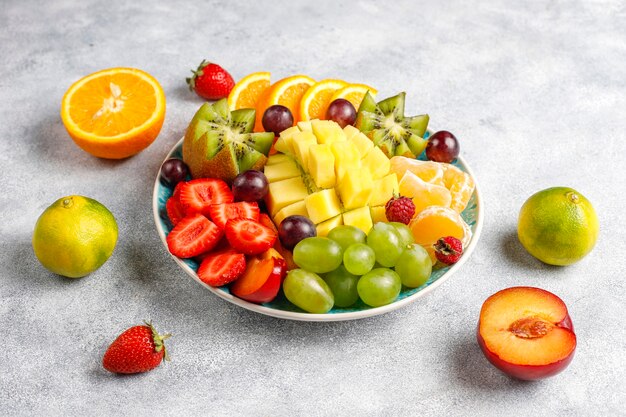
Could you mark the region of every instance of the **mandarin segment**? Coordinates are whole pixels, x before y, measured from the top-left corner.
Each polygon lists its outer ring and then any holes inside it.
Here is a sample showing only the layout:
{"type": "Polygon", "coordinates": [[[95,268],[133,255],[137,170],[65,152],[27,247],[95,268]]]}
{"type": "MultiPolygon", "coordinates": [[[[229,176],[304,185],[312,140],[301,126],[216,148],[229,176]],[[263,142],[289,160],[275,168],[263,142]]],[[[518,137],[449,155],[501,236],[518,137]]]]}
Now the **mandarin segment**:
{"type": "Polygon", "coordinates": [[[440,238],[446,236],[452,236],[457,238],[463,242],[465,237],[465,232],[464,221],[456,211],[446,207],[435,206],[431,206],[426,208],[416,215],[409,224],[409,226],[415,238],[415,242],[427,248],[429,244],[432,245],[440,238]]]}
{"type": "Polygon", "coordinates": [[[470,200],[475,188],[475,184],[471,176],[453,165],[449,164],[441,164],[444,171],[444,175],[443,178],[445,186],[450,190],[451,196],[450,208],[451,208],[460,213],[464,210],[470,200]]]}
{"type": "Polygon", "coordinates": [[[426,182],[410,171],[406,171],[399,183],[399,189],[400,195],[412,198],[415,205],[415,213],[418,214],[427,207],[432,206],[449,207],[451,200],[451,194],[445,187],[432,184],[426,182]]]}
{"type": "Polygon", "coordinates": [[[441,186],[445,186],[444,177],[444,171],[442,165],[436,162],[430,161],[422,161],[411,158],[400,156],[395,156],[390,159],[390,172],[396,173],[399,181],[407,170],[411,172],[426,182],[441,186]]]}

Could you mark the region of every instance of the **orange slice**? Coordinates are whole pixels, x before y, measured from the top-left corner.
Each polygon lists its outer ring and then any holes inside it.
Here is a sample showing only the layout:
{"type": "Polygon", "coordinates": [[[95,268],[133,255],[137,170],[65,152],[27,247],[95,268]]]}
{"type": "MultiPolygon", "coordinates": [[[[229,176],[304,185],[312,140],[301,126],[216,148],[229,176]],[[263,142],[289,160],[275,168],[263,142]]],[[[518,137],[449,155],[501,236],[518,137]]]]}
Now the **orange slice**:
{"type": "Polygon", "coordinates": [[[256,108],[258,102],[262,95],[270,86],[270,72],[256,72],[248,75],[235,84],[228,97],[228,104],[231,111],[233,110],[245,108],[256,108]]]}
{"type": "Polygon", "coordinates": [[[307,120],[318,119],[322,120],[326,118],[326,112],[331,101],[333,94],[338,90],[348,85],[347,83],[341,80],[331,79],[326,79],[315,84],[306,91],[302,97],[299,109],[299,116],[301,120],[307,120]]]}
{"type": "Polygon", "coordinates": [[[146,72],[133,68],[110,68],[91,74],[75,82],[67,91],[62,99],[61,118],[70,136],[80,148],[97,157],[116,159],[126,158],[139,152],[151,144],[157,137],[164,121],[166,101],[164,93],[158,81],[146,72]]]}
{"type": "Polygon", "coordinates": [[[358,111],[360,104],[368,90],[372,96],[375,97],[378,91],[372,87],[362,84],[350,84],[336,91],[331,98],[329,103],[336,99],[341,98],[348,100],[356,108],[354,109],[358,111]]]}
{"type": "Polygon", "coordinates": [[[256,105],[256,118],[255,127],[262,129],[262,125],[261,121],[264,113],[267,108],[273,105],[279,104],[288,108],[291,112],[294,119],[294,124],[300,120],[299,115],[299,106],[301,99],[304,94],[311,86],[315,84],[315,80],[305,75],[294,75],[280,80],[273,84],[264,92],[262,97],[256,105]]]}

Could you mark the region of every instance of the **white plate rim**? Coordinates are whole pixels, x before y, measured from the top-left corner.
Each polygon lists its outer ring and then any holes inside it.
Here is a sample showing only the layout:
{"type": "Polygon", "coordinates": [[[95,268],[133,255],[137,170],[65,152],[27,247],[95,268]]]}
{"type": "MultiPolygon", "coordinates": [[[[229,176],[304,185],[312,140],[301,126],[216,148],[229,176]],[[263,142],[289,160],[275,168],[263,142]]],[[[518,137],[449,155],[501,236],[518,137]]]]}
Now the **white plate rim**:
{"type": "MultiPolygon", "coordinates": [[[[483,210],[482,197],[477,179],[470,167],[460,155],[459,160],[468,174],[474,179],[475,187],[477,212],[476,219],[476,228],[471,238],[469,246],[465,250],[460,260],[434,282],[425,288],[403,299],[384,306],[353,312],[326,314],[318,314],[280,310],[249,302],[234,296],[231,294],[209,285],[201,281],[194,270],[180,259],[169,252],[166,240],[166,236],[160,225],[160,217],[158,203],[158,190],[160,179],[160,168],[157,174],[154,184],[152,200],[153,218],[159,236],[167,252],[184,271],[198,283],[224,300],[251,311],[276,318],[299,321],[320,322],[345,321],[371,317],[387,313],[403,307],[426,295],[439,286],[453,275],[470,257],[476,247],[483,229],[483,210]]],[[[177,147],[184,141],[182,137],[169,151],[163,162],[170,158],[177,147]]]]}

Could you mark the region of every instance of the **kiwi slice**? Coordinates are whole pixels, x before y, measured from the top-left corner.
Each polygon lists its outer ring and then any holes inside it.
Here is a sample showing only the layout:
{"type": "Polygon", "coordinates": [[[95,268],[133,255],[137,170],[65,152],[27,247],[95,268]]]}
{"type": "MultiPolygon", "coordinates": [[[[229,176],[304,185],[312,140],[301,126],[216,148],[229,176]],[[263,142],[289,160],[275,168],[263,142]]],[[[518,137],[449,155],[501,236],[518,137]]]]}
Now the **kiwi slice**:
{"type": "Polygon", "coordinates": [[[368,91],[360,104],[355,126],[363,132],[390,158],[397,155],[415,158],[426,148],[427,140],[422,138],[426,131],[429,119],[428,114],[410,117],[404,117],[405,98],[406,94],[404,92],[376,103],[368,91]]]}
{"type": "Polygon", "coordinates": [[[208,103],[203,104],[194,116],[187,129],[183,144],[183,159],[189,167],[193,178],[200,178],[205,177],[218,178],[230,182],[240,173],[250,169],[261,169],[265,165],[274,137],[274,133],[252,133],[254,126],[256,113],[255,109],[240,109],[230,112],[226,98],[212,104],[208,103]]]}

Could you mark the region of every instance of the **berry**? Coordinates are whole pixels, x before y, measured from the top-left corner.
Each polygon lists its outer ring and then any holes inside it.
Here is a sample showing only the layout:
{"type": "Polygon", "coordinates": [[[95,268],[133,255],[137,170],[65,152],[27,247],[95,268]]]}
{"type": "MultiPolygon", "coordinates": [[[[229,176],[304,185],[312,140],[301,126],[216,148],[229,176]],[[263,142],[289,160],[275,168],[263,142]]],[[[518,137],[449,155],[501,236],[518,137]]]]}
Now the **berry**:
{"type": "Polygon", "coordinates": [[[184,218],[185,214],[184,209],[180,202],[180,190],[183,184],[182,182],[177,184],[171,197],[167,200],[166,205],[166,211],[169,219],[173,226],[174,226],[184,218]]]}
{"type": "Polygon", "coordinates": [[[254,255],[261,254],[273,246],[277,238],[277,234],[271,229],[262,225],[256,221],[248,219],[234,219],[227,222],[224,230],[227,239],[233,249],[248,255],[254,255]]]}
{"type": "Polygon", "coordinates": [[[106,370],[116,373],[129,374],[144,372],[151,370],[158,366],[164,360],[169,360],[163,341],[171,336],[168,334],[161,336],[148,321],[145,326],[135,326],[128,329],[118,336],[105,353],[103,359],[103,365],[106,370]]]}
{"type": "Polygon", "coordinates": [[[426,149],[426,155],[429,160],[444,163],[451,163],[459,156],[460,148],[458,141],[454,135],[447,131],[438,131],[429,137],[426,149]]]}
{"type": "Polygon", "coordinates": [[[185,79],[191,91],[194,91],[201,97],[208,100],[218,100],[227,97],[235,84],[234,80],[228,72],[218,65],[203,60],[195,71],[192,70],[193,76],[185,79]]]}
{"type": "Polygon", "coordinates": [[[212,178],[202,178],[186,182],[181,187],[179,199],[186,215],[201,213],[209,217],[209,208],[214,204],[231,203],[235,200],[229,186],[223,180],[212,178]]]}
{"type": "Polygon", "coordinates": [[[229,203],[212,205],[209,209],[210,216],[212,220],[220,229],[224,229],[228,220],[239,218],[251,219],[257,221],[259,220],[260,211],[257,202],[238,202],[236,203],[229,203]]]}
{"type": "Polygon", "coordinates": [[[451,236],[438,239],[434,246],[436,258],[441,262],[447,265],[451,265],[456,263],[460,258],[463,252],[462,242],[458,239],[451,236]]]}
{"type": "Polygon", "coordinates": [[[339,124],[342,129],[347,125],[354,125],[357,117],[357,113],[352,103],[344,99],[340,98],[331,102],[327,110],[326,119],[334,121],[339,124]]]}
{"type": "Polygon", "coordinates": [[[197,272],[200,279],[205,283],[214,287],[226,285],[240,277],[246,271],[246,264],[245,255],[228,250],[226,252],[211,254],[205,257],[199,267],[197,272]]]}
{"type": "Polygon", "coordinates": [[[221,229],[201,214],[195,214],[186,217],[179,221],[169,234],[166,239],[169,251],[175,256],[182,258],[189,258],[197,256],[214,248],[220,240],[223,234],[221,229]]]}
{"type": "Polygon", "coordinates": [[[402,223],[406,225],[410,222],[415,213],[415,206],[411,198],[400,196],[398,197],[393,197],[387,202],[385,207],[387,220],[390,222],[397,222],[402,223]]]}

